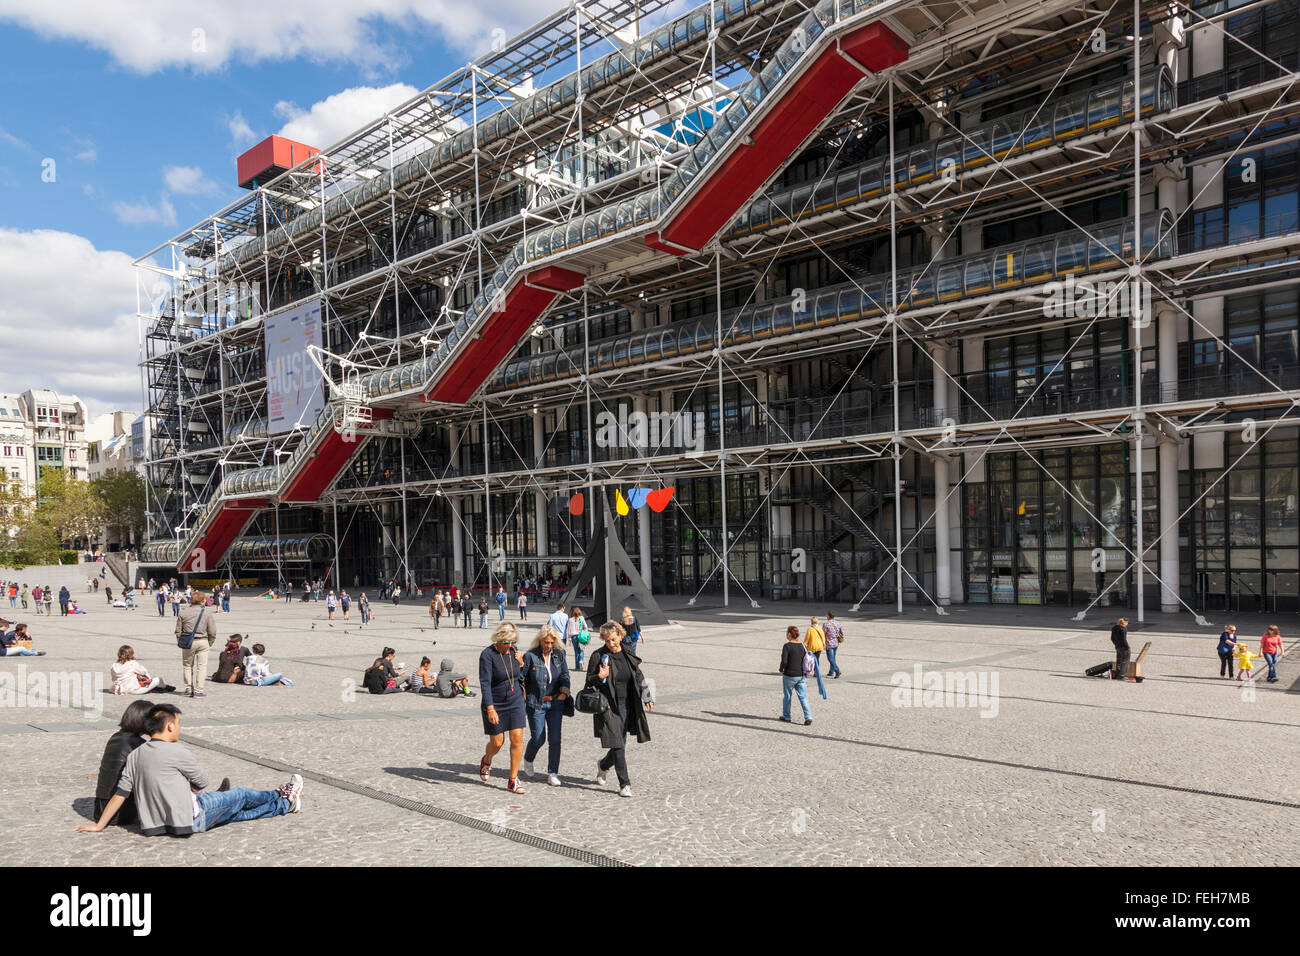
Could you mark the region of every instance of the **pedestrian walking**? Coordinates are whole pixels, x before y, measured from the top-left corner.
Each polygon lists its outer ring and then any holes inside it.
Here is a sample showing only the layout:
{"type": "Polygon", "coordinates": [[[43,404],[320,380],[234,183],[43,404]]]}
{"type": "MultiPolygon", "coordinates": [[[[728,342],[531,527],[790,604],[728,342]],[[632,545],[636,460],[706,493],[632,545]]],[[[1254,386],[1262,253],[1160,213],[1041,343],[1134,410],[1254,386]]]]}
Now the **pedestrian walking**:
{"type": "Polygon", "coordinates": [[[1218,644],[1216,649],[1221,662],[1220,671],[1220,677],[1226,677],[1233,680],[1234,674],[1233,655],[1236,645],[1236,626],[1229,624],[1224,629],[1220,636],[1218,644]]]}
{"type": "Polygon", "coordinates": [[[791,624],[786,630],[786,642],[782,649],[779,671],[782,677],[783,702],[780,720],[791,723],[790,707],[792,694],[797,694],[803,713],[805,726],[812,724],[812,714],[807,692],[807,670],[805,666],[805,658],[809,656],[809,652],[800,642],[799,628],[791,624]]]}
{"type": "Polygon", "coordinates": [[[494,631],[491,644],[480,654],[479,673],[483,726],[488,742],[479,766],[479,777],[486,783],[490,777],[492,759],[503,747],[506,733],[510,737],[508,790],[522,795],[524,789],[517,779],[524,748],[523,735],[528,722],[525,707],[522,677],[523,656],[518,649],[518,633],[514,623],[502,622],[494,631]]]}
{"type": "Polygon", "coordinates": [[[158,612],[160,617],[165,617],[168,590],[165,584],[158,588],[155,594],[155,599],[158,612]]]}
{"type": "Polygon", "coordinates": [[[333,590],[330,590],[326,598],[327,616],[328,620],[333,621],[335,612],[337,607],[337,598],[333,590]]]}
{"type": "Polygon", "coordinates": [[[507,598],[503,587],[499,587],[495,597],[495,601],[497,606],[499,617],[499,621],[505,620],[505,611],[507,598]]]}
{"type": "Polygon", "coordinates": [[[43,589],[43,600],[46,616],[52,616],[52,609],[54,597],[54,593],[51,587],[47,584],[43,589]]]}
{"type": "Polygon", "coordinates": [[[559,769],[561,753],[562,718],[575,714],[570,688],[570,675],[564,652],[555,629],[549,625],[542,625],[523,659],[522,671],[530,736],[524,755],[523,767],[530,777],[535,776],[533,762],[543,743],[548,743],[548,785],[560,786],[559,769]]]}
{"type": "Polygon", "coordinates": [[[587,670],[585,689],[596,688],[605,699],[606,707],[593,715],[594,734],[608,750],[605,756],[598,761],[595,782],[604,787],[609,769],[615,770],[620,787],[619,796],[629,798],[633,796],[626,758],[627,734],[632,732],[640,744],[651,740],[647,714],[653,710],[653,701],[649,686],[642,672],[639,658],[630,650],[623,647],[624,628],[616,622],[608,621],[600,629],[600,636],[605,646],[602,652],[593,654],[587,670]]]}
{"type": "Polygon", "coordinates": [[[640,625],[629,606],[625,606],[622,610],[620,621],[626,633],[623,641],[623,645],[639,655],[639,648],[642,635],[640,625]]]}
{"type": "Polygon", "coordinates": [[[581,608],[575,606],[567,620],[565,636],[571,643],[575,653],[575,668],[581,668],[584,655],[583,651],[590,640],[589,630],[581,608]]]}
{"type": "Polygon", "coordinates": [[[485,630],[488,610],[488,606],[486,596],[480,598],[478,606],[479,622],[479,628],[485,630]]]}
{"type": "Polygon", "coordinates": [[[342,618],[345,622],[349,620],[349,613],[351,605],[351,598],[347,591],[343,590],[339,596],[339,604],[342,614],[342,618]]]}
{"type": "Polygon", "coordinates": [[[69,603],[71,598],[69,589],[65,586],[61,586],[58,596],[61,614],[61,616],[68,616],[69,610],[69,603]]]}
{"type": "Polygon", "coordinates": [[[435,624],[435,630],[439,629],[442,610],[442,596],[440,592],[435,594],[429,605],[429,613],[435,624]]]}
{"type": "Polygon", "coordinates": [[[23,611],[29,609],[29,601],[30,593],[27,584],[24,583],[21,591],[20,598],[23,611]]]}
{"type": "Polygon", "coordinates": [[[362,592],[359,598],[359,604],[363,625],[369,624],[371,619],[370,603],[365,592],[362,592]]]}
{"type": "Polygon", "coordinates": [[[810,623],[804,638],[804,646],[814,657],[819,668],[820,662],[820,656],[826,645],[825,633],[819,623],[818,618],[814,616],[810,618],[810,623]]]}
{"type": "Polygon", "coordinates": [[[463,627],[467,628],[471,627],[472,623],[473,608],[472,595],[467,591],[461,601],[461,611],[463,618],[463,627]]]}
{"type": "Polygon", "coordinates": [[[523,621],[527,619],[527,610],[528,602],[526,593],[521,589],[516,602],[520,620],[523,621]]]}
{"type": "Polygon", "coordinates": [[[1279,625],[1270,625],[1260,640],[1261,651],[1268,665],[1268,672],[1267,681],[1271,683],[1277,682],[1276,667],[1278,657],[1283,654],[1283,649],[1279,625]]]}
{"type": "Polygon", "coordinates": [[[826,615],[826,620],[822,628],[825,639],[825,647],[829,668],[828,677],[833,678],[839,678],[842,674],[837,663],[837,651],[844,638],[842,626],[836,619],[833,611],[827,610],[826,615]]]}

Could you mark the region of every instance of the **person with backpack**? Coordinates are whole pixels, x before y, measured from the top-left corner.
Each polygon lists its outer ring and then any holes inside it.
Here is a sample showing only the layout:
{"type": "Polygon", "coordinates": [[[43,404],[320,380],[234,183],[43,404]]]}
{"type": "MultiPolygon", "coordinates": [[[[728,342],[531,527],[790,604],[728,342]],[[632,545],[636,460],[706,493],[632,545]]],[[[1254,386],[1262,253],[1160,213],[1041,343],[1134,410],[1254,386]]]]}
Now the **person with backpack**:
{"type": "Polygon", "coordinates": [[[791,722],[790,710],[792,693],[797,695],[803,712],[805,726],[812,724],[812,714],[806,688],[808,672],[807,661],[813,660],[812,656],[800,641],[799,627],[790,624],[786,632],[786,642],[782,649],[779,671],[782,677],[783,695],[782,713],[780,720],[787,723],[791,722]]]}
{"type": "Polygon", "coordinates": [[[583,650],[590,640],[589,630],[581,608],[575,606],[567,619],[565,636],[572,644],[575,654],[575,668],[581,669],[583,660],[583,650]]]}
{"type": "Polygon", "coordinates": [[[342,590],[339,596],[339,603],[344,622],[348,621],[351,602],[350,596],[346,590],[342,590]]]}
{"type": "Polygon", "coordinates": [[[206,672],[208,652],[217,640],[215,615],[206,615],[206,595],[198,590],[192,593],[191,603],[176,617],[175,636],[182,651],[182,673],[186,693],[193,698],[205,697],[203,684],[206,672]]]}

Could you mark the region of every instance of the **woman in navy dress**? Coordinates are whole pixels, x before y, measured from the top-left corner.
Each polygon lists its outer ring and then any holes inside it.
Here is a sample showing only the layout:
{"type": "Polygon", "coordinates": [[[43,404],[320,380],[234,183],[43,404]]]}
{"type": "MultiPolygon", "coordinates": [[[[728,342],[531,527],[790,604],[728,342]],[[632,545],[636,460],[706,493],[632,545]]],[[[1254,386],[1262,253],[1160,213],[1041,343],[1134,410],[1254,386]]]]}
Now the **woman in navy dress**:
{"type": "Polygon", "coordinates": [[[491,645],[482,652],[479,659],[479,680],[482,699],[482,714],[484,730],[489,739],[479,767],[480,778],[485,782],[489,780],[491,760],[503,746],[506,732],[510,734],[510,767],[507,790],[523,794],[524,789],[517,779],[524,748],[524,730],[527,726],[522,670],[523,657],[518,648],[518,633],[514,623],[502,622],[494,631],[491,645]]]}

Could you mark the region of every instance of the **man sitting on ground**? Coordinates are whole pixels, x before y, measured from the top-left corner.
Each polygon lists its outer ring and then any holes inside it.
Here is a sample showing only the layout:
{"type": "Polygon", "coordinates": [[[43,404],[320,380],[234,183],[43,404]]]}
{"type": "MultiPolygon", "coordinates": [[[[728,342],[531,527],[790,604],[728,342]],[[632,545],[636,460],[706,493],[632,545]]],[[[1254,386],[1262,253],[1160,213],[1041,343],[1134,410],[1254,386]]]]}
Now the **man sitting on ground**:
{"type": "Polygon", "coordinates": [[[13,631],[4,631],[10,622],[0,619],[0,656],[44,656],[46,652],[32,650],[20,644],[19,641],[30,641],[26,624],[18,624],[13,631]]]}
{"type": "Polygon", "coordinates": [[[303,780],[297,773],[276,790],[259,791],[244,787],[221,791],[207,791],[208,777],[191,752],[179,742],[179,709],[170,704],[161,704],[151,709],[145,720],[145,730],[151,738],[128,755],[115,792],[97,823],[80,825],[75,832],[100,832],[106,827],[128,797],[134,796],[143,836],[167,834],[186,836],[228,823],[301,812],[303,780]]]}

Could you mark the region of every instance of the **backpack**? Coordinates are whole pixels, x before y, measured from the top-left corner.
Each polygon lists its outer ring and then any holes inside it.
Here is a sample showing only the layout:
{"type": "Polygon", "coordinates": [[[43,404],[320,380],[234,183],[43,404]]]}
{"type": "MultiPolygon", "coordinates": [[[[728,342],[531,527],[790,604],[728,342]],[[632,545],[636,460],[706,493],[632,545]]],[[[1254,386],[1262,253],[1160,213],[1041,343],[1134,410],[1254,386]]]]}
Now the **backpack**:
{"type": "Polygon", "coordinates": [[[803,662],[803,672],[805,677],[811,677],[815,675],[817,660],[813,653],[805,650],[803,662]]]}

